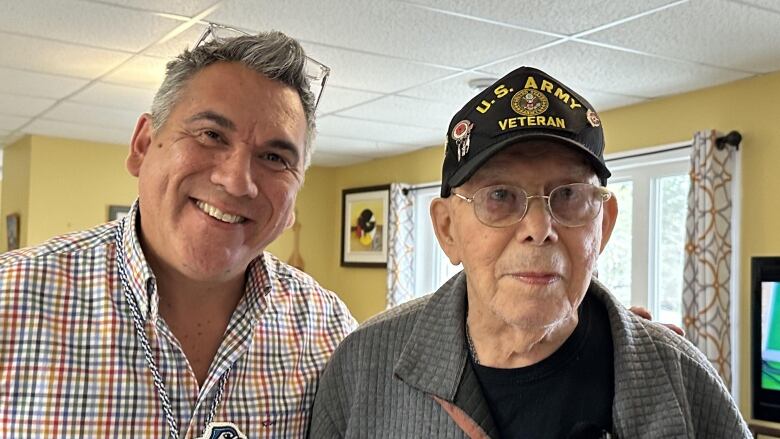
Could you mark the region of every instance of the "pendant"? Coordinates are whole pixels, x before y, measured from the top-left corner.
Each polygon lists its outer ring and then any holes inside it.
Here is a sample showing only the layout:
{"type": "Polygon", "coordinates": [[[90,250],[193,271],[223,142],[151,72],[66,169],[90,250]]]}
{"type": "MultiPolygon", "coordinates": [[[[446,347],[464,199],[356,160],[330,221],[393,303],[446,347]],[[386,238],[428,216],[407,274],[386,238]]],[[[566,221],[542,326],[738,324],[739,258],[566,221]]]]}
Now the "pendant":
{"type": "Polygon", "coordinates": [[[194,439],[248,439],[238,428],[235,424],[227,422],[213,422],[208,424],[202,436],[194,439]]]}

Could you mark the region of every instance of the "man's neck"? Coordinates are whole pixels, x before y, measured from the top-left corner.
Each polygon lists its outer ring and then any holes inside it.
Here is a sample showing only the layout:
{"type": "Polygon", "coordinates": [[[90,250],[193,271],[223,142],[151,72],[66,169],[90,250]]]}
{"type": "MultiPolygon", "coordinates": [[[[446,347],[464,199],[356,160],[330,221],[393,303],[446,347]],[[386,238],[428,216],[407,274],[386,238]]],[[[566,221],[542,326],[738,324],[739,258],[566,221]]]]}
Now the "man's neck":
{"type": "Polygon", "coordinates": [[[529,366],[538,363],[551,355],[558,350],[574,331],[578,323],[578,316],[576,312],[568,319],[550,327],[530,328],[513,326],[478,308],[473,310],[470,307],[466,324],[480,365],[498,368],[516,368],[529,366]]]}
{"type": "Polygon", "coordinates": [[[159,300],[159,313],[179,342],[200,386],[205,382],[210,367],[222,342],[226,329],[235,310],[243,296],[245,280],[243,275],[232,279],[220,282],[203,282],[187,278],[176,273],[172,273],[164,269],[155,269],[155,275],[159,300]]]}

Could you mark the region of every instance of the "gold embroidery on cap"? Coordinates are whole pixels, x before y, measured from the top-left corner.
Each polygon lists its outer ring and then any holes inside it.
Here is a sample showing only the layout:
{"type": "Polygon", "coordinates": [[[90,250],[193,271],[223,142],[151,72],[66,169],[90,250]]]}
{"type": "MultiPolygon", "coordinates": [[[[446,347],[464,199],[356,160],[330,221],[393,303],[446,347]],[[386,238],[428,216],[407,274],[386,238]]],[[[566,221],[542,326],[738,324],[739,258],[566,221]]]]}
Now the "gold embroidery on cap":
{"type": "Polygon", "coordinates": [[[549,108],[549,102],[546,96],[541,92],[534,89],[526,88],[518,92],[512,97],[511,104],[511,108],[518,114],[526,116],[535,116],[543,113],[549,108]]]}

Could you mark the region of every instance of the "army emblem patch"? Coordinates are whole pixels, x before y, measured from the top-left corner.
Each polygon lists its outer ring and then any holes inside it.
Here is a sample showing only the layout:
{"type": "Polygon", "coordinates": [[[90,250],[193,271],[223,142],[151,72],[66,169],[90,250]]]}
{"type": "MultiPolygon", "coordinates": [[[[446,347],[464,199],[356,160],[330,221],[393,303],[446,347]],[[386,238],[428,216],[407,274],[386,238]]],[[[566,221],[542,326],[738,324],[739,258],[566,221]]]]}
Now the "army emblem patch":
{"type": "Polygon", "coordinates": [[[468,120],[462,120],[455,125],[452,131],[451,136],[456,144],[458,156],[458,161],[468,153],[470,144],[470,134],[474,124],[468,120]]]}
{"type": "Polygon", "coordinates": [[[535,89],[526,88],[516,93],[511,100],[511,108],[517,113],[524,116],[535,116],[543,113],[549,108],[549,102],[546,96],[541,92],[535,89]]]}
{"type": "Polygon", "coordinates": [[[595,128],[600,126],[600,119],[595,111],[588,109],[586,115],[588,121],[591,126],[595,128]]]}

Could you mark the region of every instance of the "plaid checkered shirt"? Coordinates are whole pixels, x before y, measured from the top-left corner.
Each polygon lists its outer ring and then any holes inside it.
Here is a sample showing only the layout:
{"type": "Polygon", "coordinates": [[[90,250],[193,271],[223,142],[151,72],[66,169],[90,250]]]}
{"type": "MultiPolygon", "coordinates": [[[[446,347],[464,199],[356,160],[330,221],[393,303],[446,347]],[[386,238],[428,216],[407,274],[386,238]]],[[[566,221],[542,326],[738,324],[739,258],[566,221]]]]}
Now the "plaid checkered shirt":
{"type": "Polygon", "coordinates": [[[266,252],[249,265],[244,297],[236,308],[202,388],[199,384],[180,346],[159,313],[154,275],[145,259],[136,233],[137,203],[126,218],[85,231],[54,238],[39,246],[0,254],[0,438],[169,438],[169,428],[144,352],[134,328],[133,317],[119,278],[119,265],[123,260],[131,292],[139,306],[152,352],[163,379],[183,438],[200,437],[222,374],[232,365],[214,421],[235,423],[249,438],[264,437],[292,438],[305,436],[320,373],[334,348],[357,324],[337,295],[319,286],[311,277],[283,263],[266,252]],[[119,258],[116,239],[122,239],[123,255],[119,258]]]}

